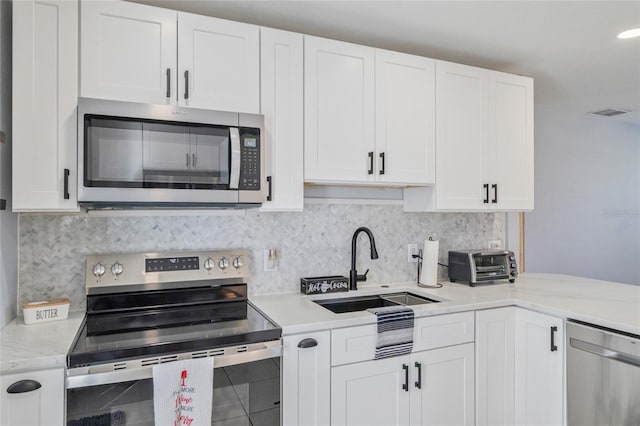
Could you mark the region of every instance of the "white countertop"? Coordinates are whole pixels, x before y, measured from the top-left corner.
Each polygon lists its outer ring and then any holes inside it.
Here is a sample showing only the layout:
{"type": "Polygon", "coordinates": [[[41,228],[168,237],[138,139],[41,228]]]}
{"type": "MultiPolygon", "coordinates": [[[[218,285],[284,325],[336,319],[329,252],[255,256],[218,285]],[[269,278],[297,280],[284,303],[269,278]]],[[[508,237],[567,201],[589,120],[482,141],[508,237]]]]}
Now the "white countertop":
{"type": "Polygon", "coordinates": [[[375,322],[376,316],[366,311],[336,314],[316,304],[312,300],[402,291],[409,291],[442,301],[438,303],[412,306],[417,317],[506,306],[516,306],[527,308],[558,317],[575,319],[634,334],[640,335],[640,286],[636,286],[556,274],[521,274],[514,284],[505,283],[481,284],[471,288],[468,284],[444,282],[442,289],[421,289],[414,283],[394,284],[382,289],[380,285],[368,286],[359,283],[359,290],[318,296],[306,296],[298,293],[294,293],[249,297],[253,304],[283,328],[283,335],[287,335],[371,323],[375,322]]]}
{"type": "MultiPolygon", "coordinates": [[[[413,306],[417,317],[514,305],[535,310],[562,318],[571,318],[635,334],[640,336],[640,286],[635,286],[575,277],[549,274],[521,274],[515,284],[504,283],[488,284],[471,287],[465,284],[445,282],[441,289],[422,289],[411,283],[392,284],[382,289],[380,285],[370,286],[359,284],[360,290],[356,291],[317,296],[307,296],[297,293],[279,294],[249,297],[256,307],[281,326],[285,335],[374,323],[376,316],[366,311],[336,314],[314,303],[313,299],[343,297],[401,291],[409,291],[443,301],[439,303],[413,306]]],[[[66,366],[66,355],[84,318],[84,312],[72,312],[66,320],[37,324],[25,325],[20,316],[0,331],[0,373],[6,373],[66,366]]]]}
{"type": "Polygon", "coordinates": [[[66,367],[66,356],[84,317],[84,312],[71,312],[67,319],[63,320],[25,325],[22,317],[16,318],[0,332],[0,373],[4,374],[22,371],[66,367]]]}

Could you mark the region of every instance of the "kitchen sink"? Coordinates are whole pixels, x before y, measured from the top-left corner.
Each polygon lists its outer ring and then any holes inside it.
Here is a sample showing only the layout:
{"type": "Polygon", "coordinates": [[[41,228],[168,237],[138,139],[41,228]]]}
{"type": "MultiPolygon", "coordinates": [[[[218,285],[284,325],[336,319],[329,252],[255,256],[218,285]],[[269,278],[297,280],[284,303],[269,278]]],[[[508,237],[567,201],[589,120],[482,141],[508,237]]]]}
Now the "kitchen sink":
{"type": "Polygon", "coordinates": [[[378,295],[360,296],[340,298],[316,300],[314,302],[325,308],[330,310],[335,313],[342,313],[362,311],[373,308],[402,305],[419,305],[421,304],[436,303],[440,301],[431,299],[408,292],[393,293],[378,295]]]}

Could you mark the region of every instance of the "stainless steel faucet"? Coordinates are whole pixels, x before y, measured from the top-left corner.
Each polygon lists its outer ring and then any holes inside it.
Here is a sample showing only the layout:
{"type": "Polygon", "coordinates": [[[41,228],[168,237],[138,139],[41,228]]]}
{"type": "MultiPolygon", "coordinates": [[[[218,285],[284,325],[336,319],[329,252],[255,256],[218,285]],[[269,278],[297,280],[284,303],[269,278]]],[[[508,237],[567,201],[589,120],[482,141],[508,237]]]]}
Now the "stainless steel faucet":
{"type": "Polygon", "coordinates": [[[368,235],[370,243],[370,251],[371,259],[378,259],[378,255],[375,243],[375,239],[371,231],[366,227],[359,227],[354,233],[352,238],[351,257],[350,284],[350,290],[357,290],[357,281],[366,281],[366,276],[369,270],[368,270],[362,275],[358,275],[356,270],[357,240],[358,236],[360,232],[364,232],[368,235]]]}

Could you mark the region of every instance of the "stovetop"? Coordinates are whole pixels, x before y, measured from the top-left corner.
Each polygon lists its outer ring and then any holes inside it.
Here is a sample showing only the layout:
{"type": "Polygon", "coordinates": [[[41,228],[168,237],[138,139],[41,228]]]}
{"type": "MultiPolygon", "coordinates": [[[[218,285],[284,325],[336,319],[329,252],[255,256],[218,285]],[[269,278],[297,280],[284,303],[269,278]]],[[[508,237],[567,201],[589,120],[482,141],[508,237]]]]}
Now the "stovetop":
{"type": "Polygon", "coordinates": [[[190,352],[276,340],[281,337],[282,330],[253,307],[251,303],[247,303],[246,319],[227,320],[215,323],[204,323],[163,328],[127,332],[93,336],[87,335],[87,325],[86,318],[68,356],[68,367],[72,368],[145,357],[150,356],[159,356],[176,353],[190,352]]]}
{"type": "Polygon", "coordinates": [[[123,254],[88,256],[86,266],[87,312],[82,326],[68,355],[68,368],[82,367],[135,359],[191,352],[277,340],[282,330],[248,303],[246,253],[240,250],[226,251],[123,254]]]}

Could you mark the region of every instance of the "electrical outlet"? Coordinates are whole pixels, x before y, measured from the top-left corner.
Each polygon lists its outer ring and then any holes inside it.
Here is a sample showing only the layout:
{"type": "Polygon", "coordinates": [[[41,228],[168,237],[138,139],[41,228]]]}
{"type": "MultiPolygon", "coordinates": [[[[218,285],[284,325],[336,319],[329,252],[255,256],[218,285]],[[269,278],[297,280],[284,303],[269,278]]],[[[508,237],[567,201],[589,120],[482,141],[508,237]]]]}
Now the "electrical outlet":
{"type": "Polygon", "coordinates": [[[488,248],[491,249],[500,249],[503,247],[502,242],[501,240],[489,240],[488,243],[488,248]]]}
{"type": "Polygon", "coordinates": [[[263,270],[266,272],[274,272],[278,270],[278,254],[279,254],[277,249],[265,249],[263,252],[263,270]]]}
{"type": "Polygon", "coordinates": [[[408,244],[407,247],[408,262],[411,263],[417,263],[419,259],[418,258],[414,258],[413,255],[415,255],[419,254],[418,245],[416,244],[408,244]]]}

